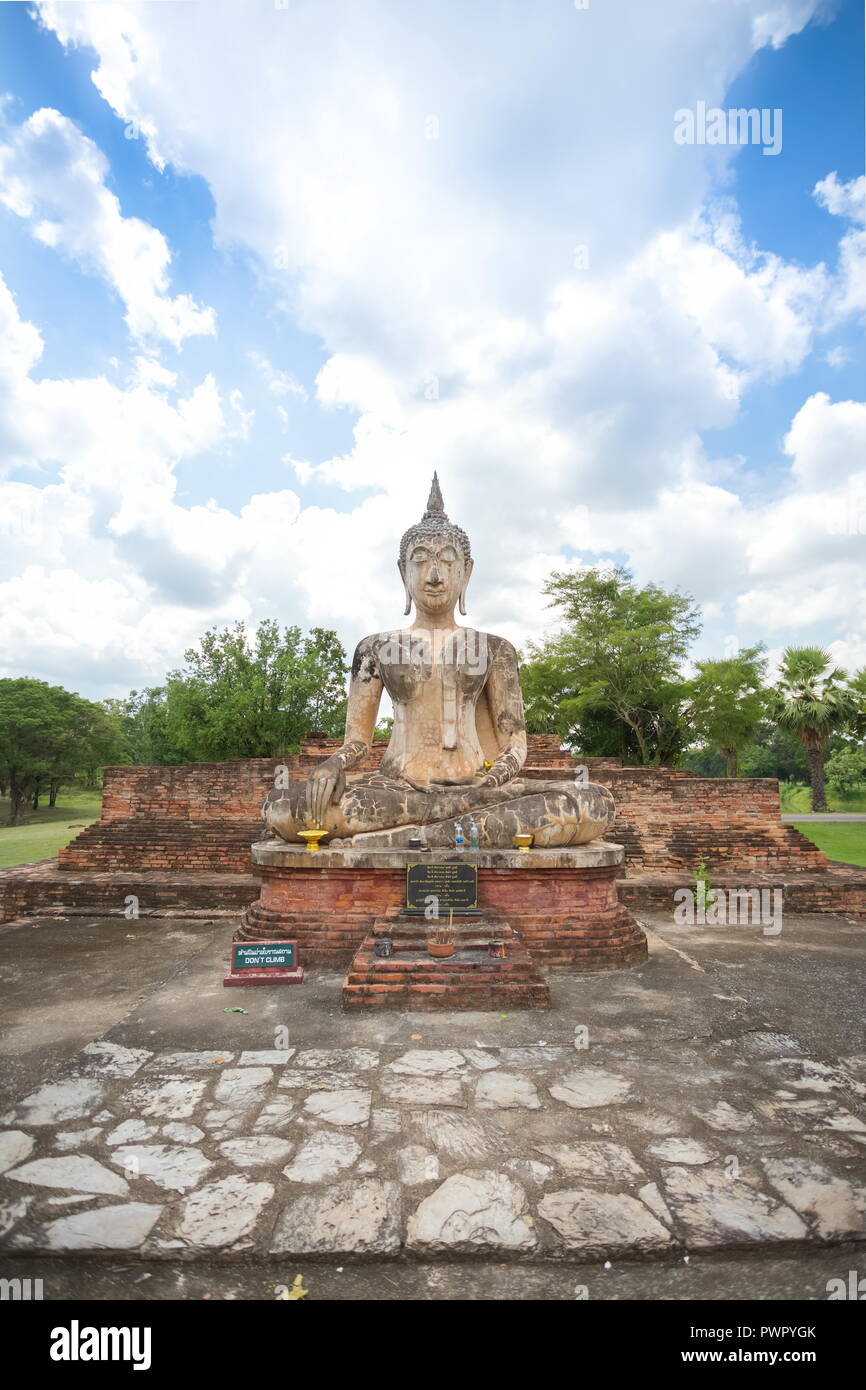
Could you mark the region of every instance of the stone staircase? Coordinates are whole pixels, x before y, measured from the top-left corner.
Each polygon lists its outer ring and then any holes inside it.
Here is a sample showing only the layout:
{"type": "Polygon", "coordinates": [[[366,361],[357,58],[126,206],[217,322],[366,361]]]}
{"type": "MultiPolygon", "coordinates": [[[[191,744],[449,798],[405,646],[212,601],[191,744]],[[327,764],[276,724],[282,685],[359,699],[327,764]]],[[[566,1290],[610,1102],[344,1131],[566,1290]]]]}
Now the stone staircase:
{"type": "Polygon", "coordinates": [[[486,912],[482,918],[454,919],[455,955],[444,959],[429,956],[426,947],[428,923],[397,910],[378,918],[354,957],[343,984],[342,1001],[344,1010],[377,1009],[511,1011],[517,1009],[546,1009],[550,1007],[549,987],[523,944],[505,919],[486,912]],[[376,942],[386,937],[392,941],[393,954],[388,957],[376,956],[376,942]],[[492,941],[502,944],[506,957],[490,957],[488,947],[492,941]]]}

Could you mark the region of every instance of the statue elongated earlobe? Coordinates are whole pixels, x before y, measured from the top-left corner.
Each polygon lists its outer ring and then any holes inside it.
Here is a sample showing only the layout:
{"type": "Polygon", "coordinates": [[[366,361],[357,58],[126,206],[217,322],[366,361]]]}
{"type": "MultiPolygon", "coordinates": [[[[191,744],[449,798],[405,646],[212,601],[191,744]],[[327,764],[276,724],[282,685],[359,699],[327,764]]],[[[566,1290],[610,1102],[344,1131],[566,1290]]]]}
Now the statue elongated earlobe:
{"type": "Polygon", "coordinates": [[[465,616],[467,611],[465,602],[467,589],[473,566],[473,562],[470,558],[466,564],[466,570],[464,579],[459,596],[458,605],[460,615],[465,616]]]}
{"type": "Polygon", "coordinates": [[[398,568],[404,585],[405,601],[404,615],[410,615],[412,604],[412,600],[407,581],[403,565],[398,562],[398,568]]]}

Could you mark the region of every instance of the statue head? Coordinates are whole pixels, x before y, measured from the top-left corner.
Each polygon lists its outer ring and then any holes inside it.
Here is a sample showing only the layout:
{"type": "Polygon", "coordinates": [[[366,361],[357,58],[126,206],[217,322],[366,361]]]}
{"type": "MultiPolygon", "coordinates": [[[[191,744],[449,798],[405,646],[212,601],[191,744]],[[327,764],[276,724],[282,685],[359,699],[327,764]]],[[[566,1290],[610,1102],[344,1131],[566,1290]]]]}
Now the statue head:
{"type": "Polygon", "coordinates": [[[473,565],[468,537],[462,529],[451,522],[446,515],[437,476],[434,472],[428,503],[421,521],[408,529],[401,540],[398,565],[406,592],[406,615],[410,612],[413,599],[417,606],[435,614],[453,610],[455,603],[459,603],[459,612],[466,615],[465,596],[473,565]]]}

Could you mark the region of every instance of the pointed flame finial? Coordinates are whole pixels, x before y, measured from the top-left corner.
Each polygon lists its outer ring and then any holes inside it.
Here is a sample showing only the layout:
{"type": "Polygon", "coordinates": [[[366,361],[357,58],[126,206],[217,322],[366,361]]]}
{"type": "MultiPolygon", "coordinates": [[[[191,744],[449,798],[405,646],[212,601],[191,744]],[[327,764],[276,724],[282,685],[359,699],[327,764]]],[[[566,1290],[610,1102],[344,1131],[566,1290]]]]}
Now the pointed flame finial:
{"type": "Polygon", "coordinates": [[[425,520],[434,517],[440,517],[445,518],[444,504],[438,479],[438,473],[434,471],[430,492],[424,517],[425,520]]]}

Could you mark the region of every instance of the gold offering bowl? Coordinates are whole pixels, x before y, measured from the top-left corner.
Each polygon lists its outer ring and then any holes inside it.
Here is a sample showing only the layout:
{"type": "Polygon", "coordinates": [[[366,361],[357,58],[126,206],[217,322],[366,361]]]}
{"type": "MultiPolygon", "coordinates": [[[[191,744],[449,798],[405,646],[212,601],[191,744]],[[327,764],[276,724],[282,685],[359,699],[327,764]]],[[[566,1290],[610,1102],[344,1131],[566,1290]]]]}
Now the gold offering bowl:
{"type": "Polygon", "coordinates": [[[514,846],[521,852],[528,852],[533,842],[533,834],[525,832],[514,835],[514,846]]]}
{"type": "Polygon", "coordinates": [[[320,840],[329,833],[323,827],[316,827],[297,831],[299,835],[306,843],[307,851],[313,853],[318,852],[320,840]]]}

